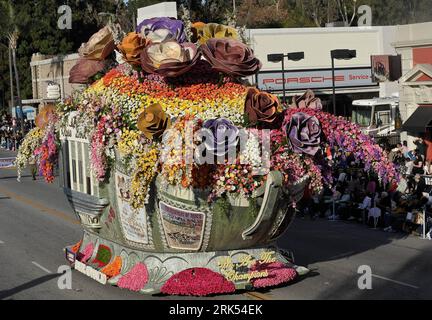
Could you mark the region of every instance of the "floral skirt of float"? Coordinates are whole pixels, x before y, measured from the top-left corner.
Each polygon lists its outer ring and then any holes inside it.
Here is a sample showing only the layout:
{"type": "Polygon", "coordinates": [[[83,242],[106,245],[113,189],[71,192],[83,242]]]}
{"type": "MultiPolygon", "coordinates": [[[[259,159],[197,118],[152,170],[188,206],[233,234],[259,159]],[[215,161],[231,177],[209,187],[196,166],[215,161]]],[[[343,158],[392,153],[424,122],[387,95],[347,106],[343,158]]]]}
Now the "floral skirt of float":
{"type": "Polygon", "coordinates": [[[209,205],[206,192],[171,186],[161,186],[159,178],[154,185],[156,192],[152,194],[144,208],[136,210],[129,205],[128,195],[123,193],[122,187],[128,184],[129,177],[117,167],[108,182],[99,190],[100,194],[107,194],[106,198],[92,196],[64,189],[84,228],[84,238],[76,245],[65,248],[66,257],[76,270],[103,284],[115,285],[121,288],[147,294],[191,295],[198,296],[233,293],[237,290],[250,290],[287,284],[308,270],[294,265],[288,254],[274,245],[275,241],[287,228],[294,218],[295,209],[291,204],[300,199],[308,181],[307,177],[288,190],[282,188],[281,174],[276,171],[269,174],[266,184],[255,193],[253,202],[241,197],[220,199],[209,205]]]}

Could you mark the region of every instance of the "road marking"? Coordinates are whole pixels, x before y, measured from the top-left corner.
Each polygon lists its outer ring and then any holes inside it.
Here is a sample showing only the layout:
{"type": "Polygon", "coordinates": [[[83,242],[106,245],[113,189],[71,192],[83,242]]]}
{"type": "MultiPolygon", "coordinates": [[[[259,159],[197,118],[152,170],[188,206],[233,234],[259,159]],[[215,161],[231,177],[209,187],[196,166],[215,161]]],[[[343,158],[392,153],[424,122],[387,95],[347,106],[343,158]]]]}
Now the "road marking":
{"type": "Polygon", "coordinates": [[[384,280],[398,284],[404,286],[416,289],[420,289],[418,288],[420,287],[416,286],[402,282],[394,280],[381,276],[373,274],[372,275],[373,277],[384,280]]]}
{"type": "Polygon", "coordinates": [[[33,264],[42,270],[49,274],[52,274],[52,272],[39,264],[37,262],[33,261],[32,260],[32,264],[33,264]]]}
{"type": "Polygon", "coordinates": [[[47,207],[40,203],[23,196],[10,191],[1,187],[0,188],[0,193],[1,193],[20,202],[30,206],[43,212],[56,217],[72,223],[80,226],[80,222],[75,219],[68,214],[64,212],[47,207]]]}
{"type": "Polygon", "coordinates": [[[0,240],[0,244],[4,244],[4,242],[0,240]]]}
{"type": "Polygon", "coordinates": [[[247,292],[243,294],[243,295],[249,298],[251,298],[255,300],[272,300],[272,298],[268,295],[257,292],[247,292]]]}

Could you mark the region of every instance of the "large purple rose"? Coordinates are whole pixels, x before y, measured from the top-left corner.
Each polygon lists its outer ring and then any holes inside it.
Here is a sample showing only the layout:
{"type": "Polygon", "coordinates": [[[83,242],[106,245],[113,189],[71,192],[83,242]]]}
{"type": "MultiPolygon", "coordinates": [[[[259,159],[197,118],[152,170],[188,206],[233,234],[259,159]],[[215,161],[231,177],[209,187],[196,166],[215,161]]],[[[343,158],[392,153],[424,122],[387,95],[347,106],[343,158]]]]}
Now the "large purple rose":
{"type": "Polygon", "coordinates": [[[321,128],[319,120],[315,116],[311,116],[305,113],[299,112],[293,115],[290,121],[286,127],[286,132],[288,139],[290,145],[294,152],[299,153],[305,153],[314,156],[320,148],[321,137],[321,128]]]}
{"type": "Polygon", "coordinates": [[[162,17],[157,17],[143,20],[137,27],[136,32],[141,34],[153,43],[160,43],[164,41],[170,40],[174,40],[180,43],[186,42],[186,35],[184,31],[184,25],[182,21],[174,18],[162,17]]]}
{"type": "Polygon", "coordinates": [[[235,150],[238,143],[239,137],[239,129],[229,120],[222,118],[218,119],[211,119],[204,122],[203,128],[211,131],[211,135],[206,137],[206,141],[204,142],[206,150],[217,156],[222,156],[227,155],[228,151],[235,150]]]}

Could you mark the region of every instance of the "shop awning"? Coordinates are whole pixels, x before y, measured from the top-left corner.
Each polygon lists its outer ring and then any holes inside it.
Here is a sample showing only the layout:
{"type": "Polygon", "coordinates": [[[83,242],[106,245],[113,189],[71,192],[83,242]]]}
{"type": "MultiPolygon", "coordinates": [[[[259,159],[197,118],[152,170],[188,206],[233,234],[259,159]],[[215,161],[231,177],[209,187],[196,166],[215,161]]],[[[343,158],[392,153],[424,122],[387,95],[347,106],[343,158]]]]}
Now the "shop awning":
{"type": "Polygon", "coordinates": [[[432,126],[432,106],[419,106],[415,111],[408,120],[404,123],[402,127],[402,131],[405,131],[413,133],[422,133],[426,131],[426,128],[432,126]]]}

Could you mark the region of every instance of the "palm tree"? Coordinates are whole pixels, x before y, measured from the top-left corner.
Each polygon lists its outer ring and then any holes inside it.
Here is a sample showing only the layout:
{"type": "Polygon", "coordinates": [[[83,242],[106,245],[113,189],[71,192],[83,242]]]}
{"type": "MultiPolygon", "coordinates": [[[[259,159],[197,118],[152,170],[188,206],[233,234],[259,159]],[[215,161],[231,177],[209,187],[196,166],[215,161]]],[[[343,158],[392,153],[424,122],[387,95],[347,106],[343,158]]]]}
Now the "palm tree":
{"type": "Polygon", "coordinates": [[[22,103],[20,91],[20,84],[16,61],[16,53],[17,43],[19,35],[18,29],[15,22],[15,15],[13,6],[11,0],[2,0],[0,3],[0,7],[7,8],[8,13],[1,17],[0,18],[3,22],[3,26],[1,26],[2,34],[0,34],[0,38],[4,37],[8,40],[9,62],[10,75],[11,97],[11,106],[13,107],[15,104],[14,93],[13,76],[13,72],[15,73],[15,77],[17,96],[18,100],[17,103],[17,107],[19,106],[20,110],[19,114],[21,131],[24,136],[24,122],[22,108],[22,103]]]}

